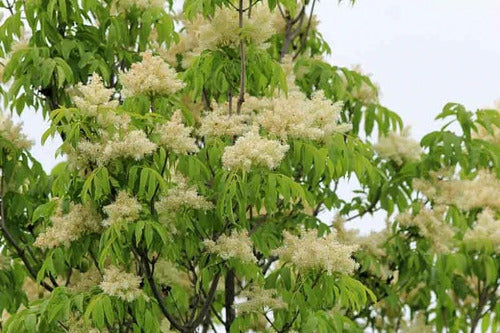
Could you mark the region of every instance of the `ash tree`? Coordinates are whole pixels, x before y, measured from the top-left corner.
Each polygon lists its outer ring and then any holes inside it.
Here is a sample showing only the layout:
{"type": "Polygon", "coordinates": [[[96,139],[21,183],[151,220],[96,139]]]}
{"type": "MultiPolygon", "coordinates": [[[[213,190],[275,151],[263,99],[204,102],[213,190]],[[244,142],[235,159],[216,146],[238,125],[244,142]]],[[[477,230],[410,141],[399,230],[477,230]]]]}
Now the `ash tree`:
{"type": "Polygon", "coordinates": [[[358,68],[349,69],[327,63],[323,57],[331,51],[318,29],[314,12],[317,0],[184,0],[182,12],[175,12],[173,0],[0,0],[3,16],[0,22],[1,94],[5,113],[0,117],[0,295],[1,329],[5,332],[298,332],[457,332],[498,331],[500,244],[500,107],[472,112],[456,102],[447,104],[437,118],[447,120],[449,124],[415,142],[397,114],[379,103],[377,85],[358,68]],[[63,141],[56,154],[67,157],[48,174],[30,153],[31,143],[8,113],[41,112],[51,122],[41,140],[56,136],[63,141]],[[376,211],[387,215],[387,228],[366,236],[348,225],[363,216],[367,222],[376,211]],[[338,188],[348,183],[357,185],[352,198],[341,198],[338,188]]]}

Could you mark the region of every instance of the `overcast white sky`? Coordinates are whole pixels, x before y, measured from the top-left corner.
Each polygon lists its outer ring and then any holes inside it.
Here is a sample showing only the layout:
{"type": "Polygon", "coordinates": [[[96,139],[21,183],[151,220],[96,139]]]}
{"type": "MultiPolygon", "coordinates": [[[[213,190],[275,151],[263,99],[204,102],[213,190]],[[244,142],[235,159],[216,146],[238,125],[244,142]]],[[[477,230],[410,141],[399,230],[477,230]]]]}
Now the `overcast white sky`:
{"type": "Polygon", "coordinates": [[[382,92],[382,103],[401,114],[406,124],[411,125],[414,136],[418,138],[437,126],[433,119],[447,102],[453,101],[462,103],[471,110],[492,105],[493,101],[500,98],[500,0],[357,0],[354,6],[349,5],[347,0],[340,7],[334,0],[324,0],[319,3],[318,14],[321,21],[320,29],[333,49],[331,62],[342,65],[361,64],[364,70],[373,74],[373,79],[380,84],[382,92]]]}

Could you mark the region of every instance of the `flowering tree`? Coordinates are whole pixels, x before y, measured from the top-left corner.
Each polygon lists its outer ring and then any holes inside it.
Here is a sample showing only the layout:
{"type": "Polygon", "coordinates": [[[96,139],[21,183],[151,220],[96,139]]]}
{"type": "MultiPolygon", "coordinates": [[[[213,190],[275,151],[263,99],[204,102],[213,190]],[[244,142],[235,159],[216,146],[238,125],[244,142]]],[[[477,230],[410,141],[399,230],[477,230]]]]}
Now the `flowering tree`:
{"type": "Polygon", "coordinates": [[[6,332],[190,332],[226,331],[307,332],[419,331],[473,332],[479,327],[496,333],[500,318],[499,287],[500,247],[500,108],[470,112],[458,104],[448,104],[439,116],[459,125],[456,132],[446,127],[425,136],[419,144],[411,139],[399,116],[378,103],[378,87],[362,72],[327,64],[321,57],[331,51],[316,28],[315,0],[184,0],[182,14],[174,13],[172,0],[80,0],[0,0],[6,14],[0,26],[4,107],[21,114],[35,108],[51,120],[43,139],[56,135],[63,140],[58,153],[68,157],[47,175],[29,152],[31,143],[5,114],[0,120],[0,252],[0,327],[6,332]],[[345,224],[376,211],[387,212],[387,229],[362,237],[345,224]],[[354,178],[360,186],[351,200],[338,197],[338,185],[354,178]],[[319,212],[331,210],[334,221],[319,220],[319,212]]]}

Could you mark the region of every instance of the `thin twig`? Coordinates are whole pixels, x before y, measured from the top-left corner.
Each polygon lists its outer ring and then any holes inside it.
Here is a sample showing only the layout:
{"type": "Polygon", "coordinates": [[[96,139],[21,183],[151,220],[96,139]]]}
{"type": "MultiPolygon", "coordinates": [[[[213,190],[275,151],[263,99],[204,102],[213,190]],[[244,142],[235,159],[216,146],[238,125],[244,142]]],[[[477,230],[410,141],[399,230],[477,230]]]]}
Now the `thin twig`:
{"type": "Polygon", "coordinates": [[[233,269],[229,269],[226,274],[225,281],[225,303],[226,317],[225,324],[226,332],[230,332],[231,325],[235,319],[235,311],[233,306],[235,297],[235,274],[233,269]]]}
{"type": "MultiPolygon", "coordinates": [[[[241,35],[240,35],[240,59],[241,63],[240,74],[240,86],[239,97],[237,103],[237,115],[241,114],[242,103],[243,104],[245,100],[244,96],[245,92],[245,81],[246,73],[245,54],[244,41],[241,35]]],[[[241,34],[241,30],[243,27],[243,13],[244,15],[243,6],[243,0],[239,0],[239,24],[240,34],[241,34]]]]}
{"type": "Polygon", "coordinates": [[[306,46],[307,39],[310,29],[312,21],[316,0],[313,0],[311,7],[310,14],[308,19],[308,23],[306,27],[306,30],[302,38],[301,44],[299,49],[293,57],[293,60],[295,60],[305,48],[306,46]]]}

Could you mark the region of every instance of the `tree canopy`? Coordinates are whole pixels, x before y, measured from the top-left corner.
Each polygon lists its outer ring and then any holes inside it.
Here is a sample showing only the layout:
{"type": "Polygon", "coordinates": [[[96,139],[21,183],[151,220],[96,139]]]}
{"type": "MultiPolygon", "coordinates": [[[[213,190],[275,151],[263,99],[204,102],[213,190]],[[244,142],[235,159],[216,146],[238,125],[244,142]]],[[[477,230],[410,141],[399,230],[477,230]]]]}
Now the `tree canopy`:
{"type": "Polygon", "coordinates": [[[331,49],[318,30],[314,11],[317,0],[184,0],[182,12],[175,13],[173,0],[0,0],[4,15],[0,22],[0,92],[5,110],[0,119],[0,329],[5,332],[359,332],[497,332],[500,319],[500,107],[470,111],[458,103],[448,103],[436,117],[449,121],[442,129],[427,134],[420,142],[413,140],[399,115],[379,103],[378,86],[358,68],[346,68],[324,61],[331,49]],[[63,140],[57,153],[67,157],[48,174],[30,153],[31,143],[7,113],[41,112],[51,121],[41,141],[56,136],[63,140]],[[366,235],[349,227],[349,222],[382,211],[388,216],[386,229],[366,235]],[[358,185],[352,199],[341,198],[337,188],[349,180],[358,185]],[[326,221],[317,216],[326,210],[335,218],[326,221]]]}

